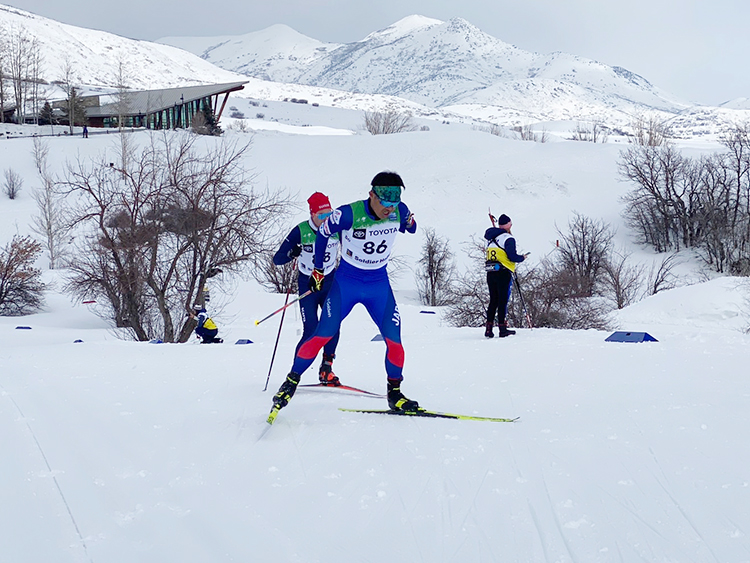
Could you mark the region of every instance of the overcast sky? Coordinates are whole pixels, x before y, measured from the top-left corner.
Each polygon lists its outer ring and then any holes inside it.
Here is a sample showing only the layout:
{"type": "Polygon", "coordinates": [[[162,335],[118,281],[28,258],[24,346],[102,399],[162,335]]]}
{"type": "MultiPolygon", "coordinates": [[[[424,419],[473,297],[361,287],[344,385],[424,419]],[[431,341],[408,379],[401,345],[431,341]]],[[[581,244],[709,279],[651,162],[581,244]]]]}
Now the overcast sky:
{"type": "Polygon", "coordinates": [[[664,90],[688,101],[713,105],[739,97],[750,97],[750,0],[380,0],[367,2],[350,0],[225,0],[213,3],[202,0],[131,0],[114,3],[102,0],[0,0],[0,2],[69,24],[101,30],[136,39],[154,40],[166,36],[202,36],[237,35],[260,30],[277,23],[285,24],[305,35],[324,42],[343,43],[354,42],[409,15],[417,14],[445,21],[453,17],[463,18],[490,35],[525,50],[546,53],[561,51],[623,67],[642,76],[664,90]]]}

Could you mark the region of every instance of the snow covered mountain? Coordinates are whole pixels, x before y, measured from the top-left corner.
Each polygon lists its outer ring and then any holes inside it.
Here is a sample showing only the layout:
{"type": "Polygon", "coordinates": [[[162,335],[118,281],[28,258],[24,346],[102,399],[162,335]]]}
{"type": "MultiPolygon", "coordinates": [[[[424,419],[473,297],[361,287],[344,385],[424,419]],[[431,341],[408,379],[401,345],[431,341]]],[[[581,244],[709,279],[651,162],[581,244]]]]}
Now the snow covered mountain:
{"type": "Polygon", "coordinates": [[[224,70],[190,53],[168,45],[129,39],[105,32],[68,25],[5,5],[0,5],[0,32],[6,35],[16,33],[37,41],[42,58],[40,77],[50,83],[61,79],[63,74],[62,66],[69,62],[77,83],[91,86],[112,87],[117,84],[118,62],[123,61],[123,72],[126,86],[135,89],[151,89],[213,83],[233,82],[244,79],[235,72],[224,70]]]}
{"type": "Polygon", "coordinates": [[[419,16],[410,16],[355,43],[341,45],[321,43],[297,33],[284,26],[274,26],[262,31],[232,38],[163,38],[161,42],[185,48],[225,69],[269,80],[319,86],[354,92],[397,96],[428,106],[470,113],[485,107],[494,109],[483,113],[499,122],[520,122],[569,119],[595,119],[655,110],[675,114],[693,105],[664,92],[633,72],[561,52],[545,55],[524,51],[491,36],[459,17],[446,22],[419,16]]]}
{"type": "MultiPolygon", "coordinates": [[[[0,4],[0,33],[21,32],[38,43],[42,57],[40,77],[51,84],[61,79],[66,62],[73,69],[74,81],[86,91],[102,91],[117,85],[118,63],[122,62],[125,86],[136,90],[249,80],[240,96],[272,101],[295,98],[358,111],[390,109],[439,121],[460,119],[509,126],[535,124],[546,129],[553,122],[563,122],[563,129],[574,129],[577,122],[597,121],[626,130],[636,114],[654,113],[671,122],[673,133],[684,138],[715,136],[728,124],[750,120],[750,106],[744,98],[715,107],[694,106],[661,90],[642,77],[627,70],[560,52],[545,55],[524,51],[488,35],[459,17],[445,22],[421,16],[409,16],[352,44],[325,43],[305,36],[282,24],[239,36],[205,37],[166,37],[158,43],[128,39],[105,32],[71,26],[0,4]]],[[[55,98],[50,85],[46,96],[55,98]]]]}

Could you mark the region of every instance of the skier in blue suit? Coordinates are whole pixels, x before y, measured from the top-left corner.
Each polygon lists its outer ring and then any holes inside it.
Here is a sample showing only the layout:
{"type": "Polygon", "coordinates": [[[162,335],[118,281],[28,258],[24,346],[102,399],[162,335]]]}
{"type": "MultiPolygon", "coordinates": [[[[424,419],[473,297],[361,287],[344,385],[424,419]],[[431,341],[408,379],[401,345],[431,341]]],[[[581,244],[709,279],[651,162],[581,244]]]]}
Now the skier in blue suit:
{"type": "Polygon", "coordinates": [[[419,407],[418,403],[405,397],[400,389],[404,359],[404,351],[401,343],[400,328],[401,320],[387,273],[387,267],[397,233],[416,233],[416,224],[413,215],[401,200],[401,193],[404,187],[401,177],[393,172],[381,172],[373,178],[368,198],[337,208],[318,230],[315,252],[315,267],[310,277],[310,288],[314,291],[321,291],[324,282],[323,257],[329,238],[338,233],[341,238],[341,262],[336,272],[316,330],[297,350],[291,371],[273,399],[274,408],[280,409],[287,405],[295,391],[302,373],[312,364],[318,352],[338,331],[342,321],[357,303],[362,303],[379,329],[386,343],[385,367],[387,376],[387,397],[391,410],[416,411],[419,407]]]}

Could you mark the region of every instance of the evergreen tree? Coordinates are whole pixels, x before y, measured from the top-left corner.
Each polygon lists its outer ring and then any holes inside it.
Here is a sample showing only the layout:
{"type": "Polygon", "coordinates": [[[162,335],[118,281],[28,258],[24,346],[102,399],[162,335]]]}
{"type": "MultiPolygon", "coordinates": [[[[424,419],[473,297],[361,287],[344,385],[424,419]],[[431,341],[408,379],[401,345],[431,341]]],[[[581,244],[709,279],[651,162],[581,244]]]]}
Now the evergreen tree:
{"type": "Polygon", "coordinates": [[[212,108],[210,106],[206,106],[203,110],[205,121],[206,134],[216,136],[220,136],[223,132],[217,121],[212,108]]]}
{"type": "Polygon", "coordinates": [[[40,112],[39,117],[39,125],[54,125],[56,120],[54,116],[53,110],[49,102],[45,102],[43,107],[40,112]]]}
{"type": "Polygon", "coordinates": [[[73,87],[70,91],[70,94],[67,101],[67,106],[66,117],[72,126],[78,125],[81,126],[87,124],[87,119],[85,111],[86,107],[82,99],[78,94],[77,90],[73,87]]]}

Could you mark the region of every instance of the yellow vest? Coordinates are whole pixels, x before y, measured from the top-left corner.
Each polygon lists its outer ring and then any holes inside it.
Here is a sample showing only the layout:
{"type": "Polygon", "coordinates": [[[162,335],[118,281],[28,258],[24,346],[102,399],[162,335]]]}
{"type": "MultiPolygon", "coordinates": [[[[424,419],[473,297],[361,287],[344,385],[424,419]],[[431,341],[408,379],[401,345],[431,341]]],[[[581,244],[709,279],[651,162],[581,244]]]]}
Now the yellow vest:
{"type": "Polygon", "coordinates": [[[495,239],[488,242],[486,252],[486,270],[495,270],[499,268],[491,266],[500,264],[512,272],[514,272],[517,264],[508,258],[507,254],[502,246],[511,235],[507,232],[500,235],[495,239]]]}

